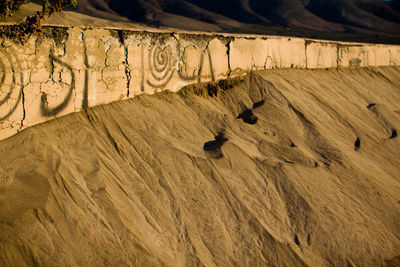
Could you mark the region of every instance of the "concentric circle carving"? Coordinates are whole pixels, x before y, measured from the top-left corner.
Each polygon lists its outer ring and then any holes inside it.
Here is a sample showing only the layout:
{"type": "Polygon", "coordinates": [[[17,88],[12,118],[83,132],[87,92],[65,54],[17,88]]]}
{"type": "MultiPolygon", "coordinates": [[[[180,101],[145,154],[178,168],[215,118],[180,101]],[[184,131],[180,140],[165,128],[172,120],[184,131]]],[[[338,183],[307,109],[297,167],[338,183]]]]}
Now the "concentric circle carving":
{"type": "Polygon", "coordinates": [[[23,79],[22,71],[20,63],[15,53],[9,49],[5,50],[0,48],[0,121],[7,119],[16,109],[22,97],[23,79]]]}

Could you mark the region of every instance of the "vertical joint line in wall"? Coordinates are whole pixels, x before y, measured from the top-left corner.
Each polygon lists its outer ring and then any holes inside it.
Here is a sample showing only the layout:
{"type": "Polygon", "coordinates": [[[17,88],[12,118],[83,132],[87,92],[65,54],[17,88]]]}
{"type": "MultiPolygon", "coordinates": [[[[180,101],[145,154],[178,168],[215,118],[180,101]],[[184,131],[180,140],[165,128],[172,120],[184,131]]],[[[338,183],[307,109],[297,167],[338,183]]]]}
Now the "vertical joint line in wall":
{"type": "Polygon", "coordinates": [[[49,57],[50,69],[49,80],[53,81],[54,82],[55,82],[53,78],[54,74],[54,66],[53,55],[52,57],[53,53],[53,48],[50,49],[49,57]]]}
{"type": "Polygon", "coordinates": [[[23,111],[21,122],[21,129],[24,125],[24,121],[26,117],[25,101],[24,85],[22,85],[21,91],[22,97],[21,95],[22,107],[22,113],[23,111]]]}
{"type": "Polygon", "coordinates": [[[228,58],[228,75],[226,76],[230,77],[232,71],[231,69],[230,54],[230,46],[231,40],[229,39],[226,45],[227,49],[227,53],[226,51],[228,58]]]}
{"type": "Polygon", "coordinates": [[[130,95],[130,88],[131,76],[131,72],[129,67],[128,56],[128,47],[125,42],[125,33],[123,30],[119,30],[117,31],[120,44],[123,46],[124,50],[124,54],[125,60],[124,58],[125,73],[127,81],[127,88],[126,95],[128,99],[130,95]]]}
{"type": "Polygon", "coordinates": [[[308,69],[308,61],[307,52],[308,40],[306,40],[305,43],[305,57],[306,69],[308,69]]]}
{"type": "Polygon", "coordinates": [[[200,63],[199,67],[200,65],[197,76],[198,78],[198,83],[202,82],[201,81],[201,74],[203,67],[204,55],[203,53],[200,59],[200,63]]]}
{"type": "Polygon", "coordinates": [[[215,81],[215,75],[213,67],[212,59],[211,54],[209,49],[207,49],[208,54],[208,58],[210,65],[210,70],[212,78],[212,81],[215,81]]]}
{"type": "Polygon", "coordinates": [[[337,70],[339,67],[339,57],[340,49],[340,45],[341,44],[337,43],[337,58],[336,62],[337,66],[337,70]]]}
{"type": "Polygon", "coordinates": [[[125,73],[127,80],[127,98],[129,98],[130,94],[130,88],[131,76],[131,72],[129,67],[128,56],[128,46],[125,45],[125,43],[123,43],[125,56],[125,62],[124,60],[125,68],[125,73]]]}
{"type": "Polygon", "coordinates": [[[88,107],[88,99],[89,81],[89,63],[87,51],[87,45],[84,34],[82,33],[83,44],[84,54],[84,64],[86,68],[85,69],[85,76],[84,91],[82,101],[82,109],[87,109],[88,107]]]}

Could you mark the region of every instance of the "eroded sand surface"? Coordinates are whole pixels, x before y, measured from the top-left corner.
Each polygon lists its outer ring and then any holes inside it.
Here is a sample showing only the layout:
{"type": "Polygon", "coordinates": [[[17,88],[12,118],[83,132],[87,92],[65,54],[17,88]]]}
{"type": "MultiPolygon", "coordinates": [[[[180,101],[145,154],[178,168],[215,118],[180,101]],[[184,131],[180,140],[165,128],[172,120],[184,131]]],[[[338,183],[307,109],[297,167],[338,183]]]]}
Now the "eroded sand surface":
{"type": "Polygon", "coordinates": [[[239,81],[220,83],[223,89],[210,85],[196,85],[181,90],[178,94],[165,92],[152,96],[140,96],[132,100],[96,107],[84,112],[69,115],[28,129],[0,143],[0,266],[42,265],[46,266],[153,265],[192,266],[196,265],[217,266],[287,266],[302,265],[320,266],[337,265],[378,266],[400,263],[400,143],[396,133],[400,130],[400,67],[375,68],[327,70],[275,70],[253,73],[239,81]]]}

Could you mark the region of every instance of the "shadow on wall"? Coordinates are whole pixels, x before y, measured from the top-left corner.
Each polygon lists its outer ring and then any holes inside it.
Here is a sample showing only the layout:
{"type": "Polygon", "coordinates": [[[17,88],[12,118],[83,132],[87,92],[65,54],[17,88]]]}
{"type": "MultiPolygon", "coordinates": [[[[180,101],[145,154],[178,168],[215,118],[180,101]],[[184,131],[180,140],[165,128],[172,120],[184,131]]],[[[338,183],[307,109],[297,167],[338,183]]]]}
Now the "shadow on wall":
{"type": "Polygon", "coordinates": [[[189,34],[175,35],[160,33],[123,32],[125,36],[118,31],[74,29],[69,29],[68,37],[61,42],[49,39],[39,55],[35,52],[35,58],[29,57],[32,53],[28,44],[14,46],[9,45],[0,47],[0,130],[18,125],[23,129],[26,116],[37,111],[29,121],[30,126],[66,112],[73,112],[93,106],[131,97],[143,93],[152,93],[167,89],[176,90],[191,83],[213,81],[243,74],[251,70],[265,69],[278,67],[289,68],[321,68],[343,66],[364,66],[397,65],[400,48],[395,46],[349,45],[332,42],[323,42],[281,37],[261,38],[227,37],[189,34]],[[31,79],[32,71],[44,73],[45,80],[34,83],[31,79]],[[25,105],[26,98],[31,94],[39,95],[40,102],[32,101],[25,105]],[[23,89],[29,85],[31,89],[27,92],[23,89]],[[60,46],[64,48],[64,52],[59,54],[60,46]],[[117,83],[117,79],[126,84],[117,83]],[[44,90],[42,84],[48,86],[44,90]],[[53,89],[59,85],[61,89],[53,89]]]}

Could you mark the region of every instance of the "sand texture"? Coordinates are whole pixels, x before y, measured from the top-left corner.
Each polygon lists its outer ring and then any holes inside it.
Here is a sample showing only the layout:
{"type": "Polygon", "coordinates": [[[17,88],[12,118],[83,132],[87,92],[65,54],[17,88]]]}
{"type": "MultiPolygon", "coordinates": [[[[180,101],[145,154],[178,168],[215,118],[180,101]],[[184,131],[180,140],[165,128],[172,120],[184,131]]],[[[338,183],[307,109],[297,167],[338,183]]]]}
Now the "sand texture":
{"type": "Polygon", "coordinates": [[[320,70],[274,70],[250,73],[247,77],[211,84],[200,84],[188,86],[177,93],[165,92],[99,106],[34,126],[0,142],[0,266],[303,266],[398,266],[400,258],[400,143],[397,134],[400,129],[400,68],[396,67],[320,70]]]}

